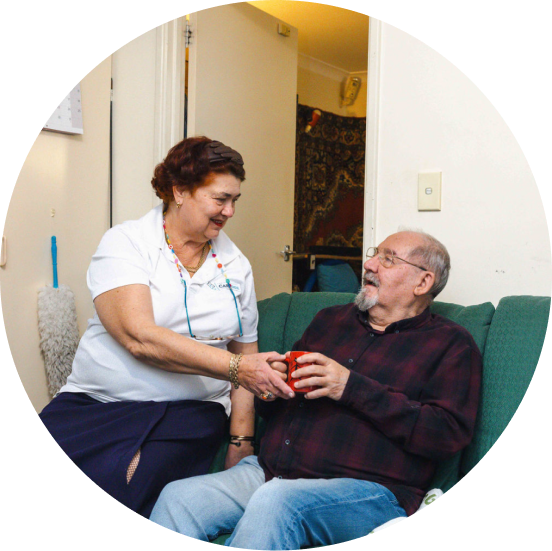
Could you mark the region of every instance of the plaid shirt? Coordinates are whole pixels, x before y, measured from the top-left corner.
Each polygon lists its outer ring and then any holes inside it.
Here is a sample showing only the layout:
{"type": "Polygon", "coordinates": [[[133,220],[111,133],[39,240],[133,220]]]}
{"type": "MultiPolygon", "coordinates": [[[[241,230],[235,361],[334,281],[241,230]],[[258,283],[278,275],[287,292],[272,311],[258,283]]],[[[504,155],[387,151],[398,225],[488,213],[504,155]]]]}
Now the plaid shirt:
{"type": "Polygon", "coordinates": [[[300,393],[293,399],[266,403],[256,399],[256,412],[268,422],[261,444],[259,460],[268,481],[274,477],[287,479],[308,478],[355,478],[379,483],[393,492],[409,516],[417,510],[434,474],[437,461],[450,457],[467,445],[472,438],[478,404],[482,363],[480,352],[468,331],[444,317],[432,314],[428,309],[418,316],[393,323],[383,331],[373,330],[364,314],[351,304],[323,309],[319,312],[293,349],[319,352],[351,370],[342,398],[338,402],[328,398],[306,400],[300,393]]]}

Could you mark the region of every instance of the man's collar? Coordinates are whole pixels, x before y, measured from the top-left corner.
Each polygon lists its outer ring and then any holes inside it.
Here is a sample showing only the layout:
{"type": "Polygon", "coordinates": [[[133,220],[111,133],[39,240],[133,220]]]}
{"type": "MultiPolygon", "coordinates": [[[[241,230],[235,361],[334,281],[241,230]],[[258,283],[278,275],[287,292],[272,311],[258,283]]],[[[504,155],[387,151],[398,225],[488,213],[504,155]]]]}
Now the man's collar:
{"type": "MultiPolygon", "coordinates": [[[[384,331],[372,330],[381,334],[394,333],[417,328],[427,323],[431,315],[429,305],[424,311],[416,316],[397,321],[390,324],[386,327],[384,331]]],[[[357,309],[357,314],[361,322],[365,325],[371,327],[368,316],[368,312],[363,312],[357,309]]]]}

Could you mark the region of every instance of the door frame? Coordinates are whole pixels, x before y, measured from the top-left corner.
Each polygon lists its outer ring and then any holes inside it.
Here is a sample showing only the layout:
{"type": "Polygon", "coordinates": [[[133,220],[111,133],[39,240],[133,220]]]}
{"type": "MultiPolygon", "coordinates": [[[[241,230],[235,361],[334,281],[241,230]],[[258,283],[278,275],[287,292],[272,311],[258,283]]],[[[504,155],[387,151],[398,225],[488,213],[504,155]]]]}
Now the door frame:
{"type": "Polygon", "coordinates": [[[364,221],[363,236],[363,250],[366,251],[370,247],[376,245],[377,199],[380,131],[380,101],[381,79],[382,49],[382,21],[369,17],[367,96],[366,139],[365,168],[364,221]]]}
{"type": "MultiPolygon", "coordinates": [[[[185,59],[185,45],[184,36],[186,25],[185,17],[181,17],[158,27],[157,32],[155,122],[154,159],[160,163],[168,149],[183,138],[184,112],[185,59]]],[[[380,129],[380,104],[382,49],[382,22],[370,16],[369,21],[366,136],[363,247],[363,251],[376,244],[377,201],[380,129]]],[[[192,135],[195,125],[193,115],[187,123],[192,135]]],[[[190,25],[193,31],[193,18],[190,18],[190,25]]]]}
{"type": "Polygon", "coordinates": [[[169,149],[184,138],[185,75],[185,42],[184,38],[185,26],[185,17],[181,17],[163,24],[157,28],[156,45],[156,75],[154,133],[154,159],[156,163],[161,162],[169,149]]]}

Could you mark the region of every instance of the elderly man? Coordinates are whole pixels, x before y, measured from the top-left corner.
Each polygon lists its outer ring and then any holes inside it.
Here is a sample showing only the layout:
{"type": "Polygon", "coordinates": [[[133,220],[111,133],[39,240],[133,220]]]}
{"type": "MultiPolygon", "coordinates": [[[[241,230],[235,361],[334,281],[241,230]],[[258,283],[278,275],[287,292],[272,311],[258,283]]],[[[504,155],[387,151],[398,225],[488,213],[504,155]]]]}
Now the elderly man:
{"type": "MultiPolygon", "coordinates": [[[[471,441],[475,421],[481,376],[481,354],[467,330],[429,311],[432,300],[445,287],[450,267],[449,256],[444,246],[431,236],[417,232],[402,232],[389,236],[378,248],[369,250],[362,287],[353,304],[328,308],[319,312],[293,349],[313,352],[301,357],[298,362],[314,364],[295,371],[295,377],[308,377],[296,383],[297,388],[315,385],[319,388],[295,399],[256,403],[257,411],[268,422],[258,458],[250,455],[228,471],[175,482],[165,487],[150,519],[176,531],[206,541],[232,531],[227,546],[251,549],[297,549],[338,543],[366,535],[384,522],[416,512],[429,486],[438,461],[454,455],[471,441]]],[[[272,366],[283,371],[285,363],[272,366]]]]}

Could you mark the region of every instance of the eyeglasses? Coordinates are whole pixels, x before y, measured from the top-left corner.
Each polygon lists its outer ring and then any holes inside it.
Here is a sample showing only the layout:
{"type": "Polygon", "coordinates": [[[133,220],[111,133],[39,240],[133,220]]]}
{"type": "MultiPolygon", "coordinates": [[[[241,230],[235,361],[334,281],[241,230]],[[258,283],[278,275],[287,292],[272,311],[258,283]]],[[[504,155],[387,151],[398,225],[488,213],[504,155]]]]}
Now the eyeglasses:
{"type": "Polygon", "coordinates": [[[194,335],[192,331],[188,312],[187,303],[187,286],[185,280],[181,278],[181,281],[184,287],[184,302],[190,336],[192,338],[199,341],[216,341],[231,340],[238,337],[242,337],[243,335],[242,325],[236,298],[231,286],[228,286],[228,288],[231,293],[233,297],[236,309],[237,314],[240,333],[236,335],[224,336],[204,336],[194,335]]]}
{"type": "Polygon", "coordinates": [[[374,256],[378,256],[378,259],[381,265],[386,268],[390,268],[394,263],[395,265],[395,260],[401,260],[401,261],[418,268],[424,271],[429,271],[423,267],[416,264],[412,263],[397,256],[394,253],[388,249],[384,249],[381,251],[376,247],[371,247],[367,249],[366,256],[368,258],[373,258],[374,256]]]}

